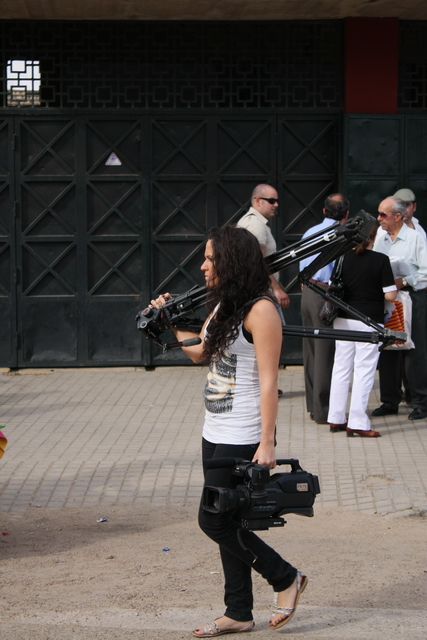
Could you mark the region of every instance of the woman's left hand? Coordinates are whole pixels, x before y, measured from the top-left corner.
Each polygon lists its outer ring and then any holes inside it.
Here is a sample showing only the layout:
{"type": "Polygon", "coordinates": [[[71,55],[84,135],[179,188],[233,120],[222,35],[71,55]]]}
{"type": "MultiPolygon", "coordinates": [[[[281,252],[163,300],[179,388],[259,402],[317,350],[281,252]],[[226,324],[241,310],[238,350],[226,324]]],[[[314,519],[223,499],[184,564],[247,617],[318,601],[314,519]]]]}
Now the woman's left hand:
{"type": "Polygon", "coordinates": [[[147,306],[150,308],[159,308],[163,306],[168,300],[172,299],[172,295],[168,293],[164,293],[166,294],[161,294],[158,298],[151,300],[151,303],[147,306]]]}
{"type": "Polygon", "coordinates": [[[272,470],[276,465],[276,457],[274,444],[268,445],[264,445],[261,442],[256,451],[252,461],[265,466],[272,470]]]}

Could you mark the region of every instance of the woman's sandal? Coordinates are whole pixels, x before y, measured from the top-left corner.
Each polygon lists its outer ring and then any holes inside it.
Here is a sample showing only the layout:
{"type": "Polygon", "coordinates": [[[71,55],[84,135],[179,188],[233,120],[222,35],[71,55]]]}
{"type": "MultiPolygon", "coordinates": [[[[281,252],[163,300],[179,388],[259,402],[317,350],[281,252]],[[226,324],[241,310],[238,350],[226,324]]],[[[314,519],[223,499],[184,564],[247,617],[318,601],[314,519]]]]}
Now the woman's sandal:
{"type": "Polygon", "coordinates": [[[212,637],[226,634],[247,632],[251,631],[255,627],[255,622],[252,620],[247,626],[243,628],[238,630],[232,629],[221,630],[215,621],[206,624],[203,628],[203,634],[196,634],[194,630],[192,635],[198,638],[208,638],[212,637]]]}
{"type": "Polygon", "coordinates": [[[293,607],[281,607],[277,605],[278,599],[278,592],[275,593],[275,602],[272,609],[272,615],[285,615],[286,617],[275,625],[269,624],[269,628],[273,629],[277,629],[283,626],[288,623],[295,613],[300,596],[306,587],[308,580],[307,576],[299,571],[297,571],[297,592],[293,607]]]}

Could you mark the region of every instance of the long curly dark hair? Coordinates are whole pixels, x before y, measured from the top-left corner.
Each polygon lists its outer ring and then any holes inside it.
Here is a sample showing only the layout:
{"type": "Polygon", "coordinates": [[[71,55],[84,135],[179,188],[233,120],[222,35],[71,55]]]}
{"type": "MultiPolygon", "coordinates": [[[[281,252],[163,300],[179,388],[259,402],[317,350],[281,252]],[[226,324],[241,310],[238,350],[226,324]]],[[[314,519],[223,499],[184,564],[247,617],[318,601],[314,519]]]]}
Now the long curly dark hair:
{"type": "Polygon", "coordinates": [[[219,309],[209,323],[208,334],[205,341],[204,356],[210,360],[216,360],[220,358],[228,346],[237,338],[239,326],[249,311],[254,300],[261,296],[267,296],[271,298],[269,291],[269,274],[258,241],[254,235],[245,229],[232,226],[228,226],[224,228],[211,228],[209,235],[213,249],[214,266],[216,271],[217,281],[215,285],[209,288],[207,300],[208,309],[211,313],[216,305],[220,303],[219,309]]]}

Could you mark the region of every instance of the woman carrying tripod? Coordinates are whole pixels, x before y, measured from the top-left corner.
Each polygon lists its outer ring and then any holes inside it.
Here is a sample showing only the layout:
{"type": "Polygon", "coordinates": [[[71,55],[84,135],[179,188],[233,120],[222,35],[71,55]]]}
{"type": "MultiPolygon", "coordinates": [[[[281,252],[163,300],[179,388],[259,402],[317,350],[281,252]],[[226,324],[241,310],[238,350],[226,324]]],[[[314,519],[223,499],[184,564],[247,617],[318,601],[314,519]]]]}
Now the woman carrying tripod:
{"type": "MultiPolygon", "coordinates": [[[[245,229],[230,226],[222,229],[215,228],[210,231],[201,268],[209,291],[207,301],[209,314],[200,334],[201,344],[182,349],[195,364],[207,359],[210,368],[204,394],[206,409],[202,445],[205,485],[235,489],[240,482],[230,469],[206,469],[207,460],[229,457],[254,461],[271,469],[276,466],[275,445],[275,430],[278,401],[278,368],[282,339],[282,327],[279,315],[269,292],[269,275],[257,239],[245,229]]],[[[250,631],[255,627],[252,614],[253,598],[251,572],[252,568],[262,575],[274,589],[276,599],[269,625],[273,629],[279,629],[293,617],[300,596],[307,584],[307,577],[296,569],[250,530],[242,529],[235,511],[216,514],[206,512],[199,510],[199,525],[204,532],[219,545],[225,580],[225,614],[214,621],[196,628],[192,634],[199,638],[250,631]]],[[[178,342],[194,337],[194,332],[173,328],[178,342]]],[[[150,303],[154,307],[160,307],[172,297],[166,293],[150,303]]]]}

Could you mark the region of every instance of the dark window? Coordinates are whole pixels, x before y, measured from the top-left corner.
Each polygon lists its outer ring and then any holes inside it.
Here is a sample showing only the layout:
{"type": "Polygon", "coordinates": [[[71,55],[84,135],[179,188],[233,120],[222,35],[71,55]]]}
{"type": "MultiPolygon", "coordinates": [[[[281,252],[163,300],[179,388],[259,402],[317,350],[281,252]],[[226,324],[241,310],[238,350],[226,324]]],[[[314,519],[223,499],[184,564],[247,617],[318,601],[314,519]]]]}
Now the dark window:
{"type": "Polygon", "coordinates": [[[0,21],[0,40],[4,63],[2,106],[85,108],[255,108],[342,108],[343,44],[343,21],[322,21],[230,22],[144,22],[0,21]],[[8,63],[12,60],[23,61],[34,71],[39,64],[40,87],[24,88],[19,95],[9,99],[8,63]]]}
{"type": "Polygon", "coordinates": [[[426,46],[427,34],[427,21],[401,21],[399,28],[399,82],[398,105],[399,109],[425,109],[427,106],[427,50],[426,46]]]}

